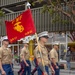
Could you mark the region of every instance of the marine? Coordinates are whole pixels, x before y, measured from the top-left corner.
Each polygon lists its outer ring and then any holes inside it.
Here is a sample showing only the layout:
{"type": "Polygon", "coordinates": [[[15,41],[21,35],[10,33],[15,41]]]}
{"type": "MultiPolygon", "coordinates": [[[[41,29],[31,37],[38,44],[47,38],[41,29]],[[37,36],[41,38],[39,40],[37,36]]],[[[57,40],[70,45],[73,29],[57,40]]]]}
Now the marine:
{"type": "Polygon", "coordinates": [[[49,66],[51,69],[53,73],[54,71],[51,65],[50,61],[48,57],[48,52],[46,46],[45,48],[45,44],[48,40],[49,36],[47,31],[45,31],[38,34],[39,40],[38,38],[39,42],[39,46],[38,44],[34,51],[34,55],[37,60],[38,66],[37,70],[38,74],[39,75],[50,75],[49,72],[49,66]],[[40,46],[41,53],[40,54],[39,47],[40,46]],[[42,61],[43,59],[43,63],[42,61]],[[44,62],[44,66],[43,64],[44,62]]]}
{"type": "Polygon", "coordinates": [[[9,47],[8,49],[9,41],[7,37],[8,36],[5,36],[3,37],[2,46],[0,48],[0,66],[1,74],[4,75],[15,75],[13,74],[12,63],[12,56],[11,49],[9,47]]]}
{"type": "Polygon", "coordinates": [[[24,46],[21,50],[20,56],[21,62],[21,68],[19,72],[18,71],[19,75],[30,75],[31,73],[31,66],[30,59],[29,61],[30,56],[28,48],[28,45],[29,41],[27,36],[24,41],[23,39],[23,42],[24,46]]]}
{"type": "Polygon", "coordinates": [[[54,42],[53,47],[53,48],[50,52],[49,54],[51,62],[51,64],[53,67],[55,71],[55,74],[52,75],[60,75],[60,71],[58,61],[58,56],[59,44],[58,42],[54,42]]]}

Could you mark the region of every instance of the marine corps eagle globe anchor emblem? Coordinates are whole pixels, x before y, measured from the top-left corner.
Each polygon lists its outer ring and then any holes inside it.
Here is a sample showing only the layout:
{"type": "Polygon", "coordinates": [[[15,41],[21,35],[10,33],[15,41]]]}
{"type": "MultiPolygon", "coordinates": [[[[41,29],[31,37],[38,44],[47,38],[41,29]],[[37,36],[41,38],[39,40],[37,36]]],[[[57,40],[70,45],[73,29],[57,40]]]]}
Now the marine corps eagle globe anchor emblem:
{"type": "Polygon", "coordinates": [[[18,22],[14,24],[14,30],[15,30],[21,33],[24,31],[24,28],[21,24],[21,22],[18,22]]]}

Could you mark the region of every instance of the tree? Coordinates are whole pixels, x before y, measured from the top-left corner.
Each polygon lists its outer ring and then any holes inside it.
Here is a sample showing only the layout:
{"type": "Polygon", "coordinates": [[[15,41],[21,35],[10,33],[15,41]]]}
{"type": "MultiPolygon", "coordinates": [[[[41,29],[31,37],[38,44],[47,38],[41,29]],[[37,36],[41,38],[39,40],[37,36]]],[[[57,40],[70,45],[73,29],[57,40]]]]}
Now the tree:
{"type": "Polygon", "coordinates": [[[27,0],[33,2],[33,5],[38,2],[39,3],[45,2],[45,4],[43,6],[45,8],[43,10],[44,13],[45,11],[49,11],[51,14],[55,12],[60,12],[69,18],[73,24],[75,24],[75,0],[27,0]],[[63,7],[63,4],[64,4],[64,7],[63,7]],[[66,10],[65,9],[66,8],[66,10]],[[67,10],[67,11],[66,11],[67,10]]]}
{"type": "Polygon", "coordinates": [[[0,10],[0,33],[1,31],[0,38],[2,35],[2,27],[4,22],[3,17],[4,19],[4,15],[3,11],[0,10]]]}
{"type": "Polygon", "coordinates": [[[67,36],[70,38],[74,43],[75,41],[75,31],[71,31],[70,33],[71,34],[67,36]]]}
{"type": "MultiPolygon", "coordinates": [[[[40,5],[43,1],[44,3],[42,12],[43,11],[44,12],[48,11],[52,16],[54,13],[57,13],[57,15],[54,15],[56,16],[52,19],[53,23],[60,22],[63,22],[64,24],[69,22],[68,21],[68,20],[63,19],[61,18],[63,17],[59,15],[61,13],[65,16],[69,18],[71,22],[75,25],[75,0],[27,0],[29,1],[33,4],[31,5],[35,5],[36,3],[40,3],[40,5]],[[62,21],[60,20],[62,19],[63,20],[62,21]],[[58,13],[59,13],[59,14],[58,14],[58,13]]],[[[74,31],[69,33],[72,35],[68,36],[72,41],[75,41],[75,32],[74,31]]]]}
{"type": "Polygon", "coordinates": [[[3,17],[4,15],[3,11],[0,10],[0,17],[3,17]]]}
{"type": "Polygon", "coordinates": [[[2,19],[4,16],[3,10],[2,12],[0,9],[0,26],[2,23],[2,19]]]}

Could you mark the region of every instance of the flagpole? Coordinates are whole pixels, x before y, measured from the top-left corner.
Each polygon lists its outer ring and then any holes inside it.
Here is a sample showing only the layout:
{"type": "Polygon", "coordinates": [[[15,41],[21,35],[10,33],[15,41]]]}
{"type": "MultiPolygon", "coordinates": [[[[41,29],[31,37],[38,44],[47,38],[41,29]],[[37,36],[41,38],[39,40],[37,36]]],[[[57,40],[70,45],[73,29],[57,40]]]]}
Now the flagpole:
{"type": "Polygon", "coordinates": [[[26,2],[25,5],[25,10],[30,9],[31,4],[28,2],[26,2]]]}
{"type": "MultiPolygon", "coordinates": [[[[39,43],[37,33],[35,33],[36,39],[38,46],[38,50],[39,50],[42,63],[43,66],[45,66],[44,61],[42,57],[41,49],[39,43]]],[[[30,9],[31,4],[28,2],[27,1],[25,8],[25,10],[30,9]]]]}
{"type": "Polygon", "coordinates": [[[1,47],[2,45],[2,35],[1,37],[1,47]]]}
{"type": "Polygon", "coordinates": [[[39,52],[40,52],[40,55],[43,67],[45,65],[44,62],[43,58],[42,57],[41,49],[39,43],[37,33],[35,33],[37,43],[39,52]]]}

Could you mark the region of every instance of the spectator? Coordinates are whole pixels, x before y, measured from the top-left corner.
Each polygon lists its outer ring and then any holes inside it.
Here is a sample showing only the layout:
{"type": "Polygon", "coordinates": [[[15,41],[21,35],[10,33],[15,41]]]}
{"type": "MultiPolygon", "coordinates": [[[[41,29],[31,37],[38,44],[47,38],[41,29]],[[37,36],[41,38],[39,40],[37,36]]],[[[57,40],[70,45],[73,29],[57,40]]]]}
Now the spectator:
{"type": "Polygon", "coordinates": [[[70,70],[71,68],[71,62],[70,64],[71,60],[71,48],[68,48],[66,57],[67,65],[67,69],[70,70]]]}

